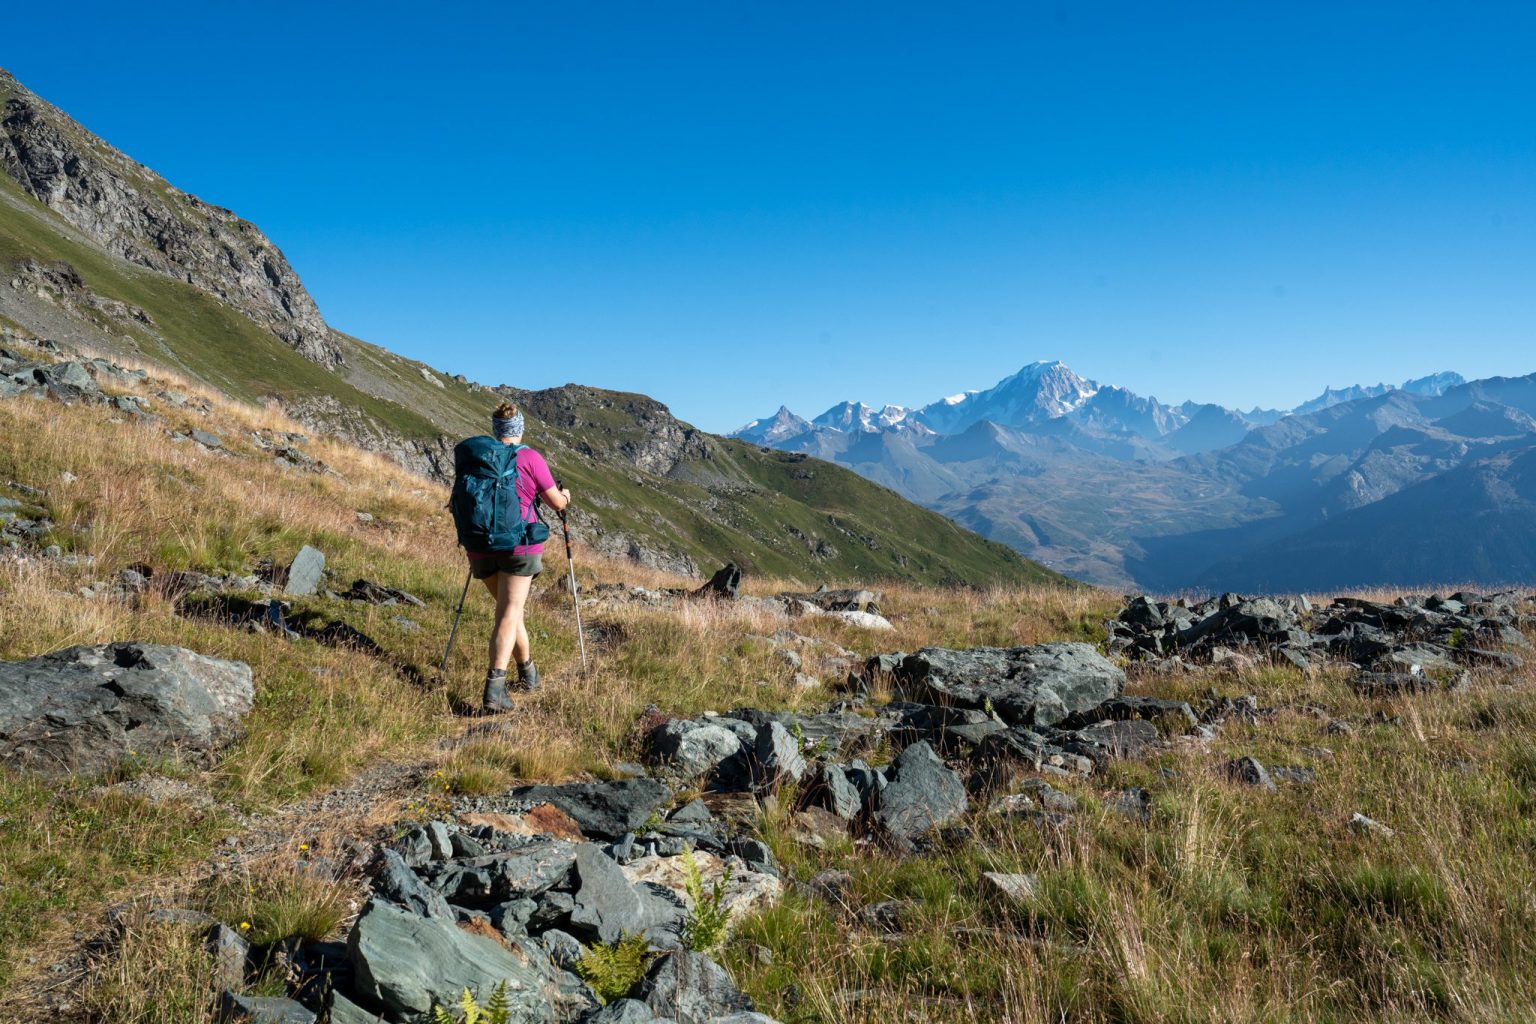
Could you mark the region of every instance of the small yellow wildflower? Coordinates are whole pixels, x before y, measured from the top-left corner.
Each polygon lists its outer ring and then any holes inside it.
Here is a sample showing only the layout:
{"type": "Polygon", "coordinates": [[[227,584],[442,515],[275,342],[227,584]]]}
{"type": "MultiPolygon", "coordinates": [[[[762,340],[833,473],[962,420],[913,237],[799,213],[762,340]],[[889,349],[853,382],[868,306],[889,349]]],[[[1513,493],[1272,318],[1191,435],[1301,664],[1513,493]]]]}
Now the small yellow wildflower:
{"type": "Polygon", "coordinates": [[[250,921],[242,921],[239,926],[240,931],[248,931],[252,927],[250,921]]]}

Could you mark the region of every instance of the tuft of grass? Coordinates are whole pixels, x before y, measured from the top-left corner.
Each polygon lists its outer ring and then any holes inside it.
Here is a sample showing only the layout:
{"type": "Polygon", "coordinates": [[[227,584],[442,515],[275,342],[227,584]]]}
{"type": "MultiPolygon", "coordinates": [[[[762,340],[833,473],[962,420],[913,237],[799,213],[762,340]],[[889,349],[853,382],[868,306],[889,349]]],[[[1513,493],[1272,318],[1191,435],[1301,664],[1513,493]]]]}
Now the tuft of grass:
{"type": "Polygon", "coordinates": [[[137,1024],[211,1024],[214,1019],[215,964],[205,948],[201,928],[184,924],[159,924],[144,920],[129,920],[115,945],[94,957],[86,980],[78,995],[78,1020],[133,1022],[137,1024]]]}
{"type": "Polygon", "coordinates": [[[291,866],[272,863],[238,880],[227,879],[214,883],[204,900],[207,913],[240,929],[252,946],[268,947],[289,939],[316,941],[331,937],[350,916],[358,886],[291,866]]]}

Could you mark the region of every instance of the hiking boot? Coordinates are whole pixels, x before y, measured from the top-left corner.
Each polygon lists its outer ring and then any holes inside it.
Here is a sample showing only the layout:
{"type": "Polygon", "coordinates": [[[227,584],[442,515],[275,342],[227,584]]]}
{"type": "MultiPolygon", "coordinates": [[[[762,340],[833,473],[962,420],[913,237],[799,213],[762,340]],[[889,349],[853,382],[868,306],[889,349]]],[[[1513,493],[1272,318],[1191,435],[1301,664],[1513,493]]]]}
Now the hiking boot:
{"type": "Polygon", "coordinates": [[[485,711],[492,712],[512,710],[513,706],[509,694],[506,674],[504,670],[488,672],[485,682],[483,698],[483,707],[485,711]]]}
{"type": "Polygon", "coordinates": [[[540,684],[540,678],[538,670],[534,662],[530,661],[518,665],[518,676],[514,685],[519,692],[530,693],[538,689],[540,684]]]}

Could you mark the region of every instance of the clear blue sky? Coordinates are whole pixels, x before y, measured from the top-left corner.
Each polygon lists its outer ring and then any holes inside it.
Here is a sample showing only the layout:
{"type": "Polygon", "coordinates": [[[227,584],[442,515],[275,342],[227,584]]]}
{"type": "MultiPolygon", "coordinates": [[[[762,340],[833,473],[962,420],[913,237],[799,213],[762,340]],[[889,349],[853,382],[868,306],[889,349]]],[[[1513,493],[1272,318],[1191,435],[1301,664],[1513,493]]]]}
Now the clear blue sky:
{"type": "Polygon", "coordinates": [[[1290,406],[1332,384],[1390,382],[1445,368],[1476,376],[1536,372],[1536,6],[1528,4],[1125,4],[585,3],[532,6],[251,3],[11,5],[0,41],[0,65],[181,187],[253,219],[286,251],[331,322],[345,331],[482,381],[538,387],[574,381],[652,394],[701,427],[723,431],[786,403],[809,416],[844,398],[913,404],[993,382],[1035,358],[1061,358],[1085,375],[1171,400],[1290,406]]]}

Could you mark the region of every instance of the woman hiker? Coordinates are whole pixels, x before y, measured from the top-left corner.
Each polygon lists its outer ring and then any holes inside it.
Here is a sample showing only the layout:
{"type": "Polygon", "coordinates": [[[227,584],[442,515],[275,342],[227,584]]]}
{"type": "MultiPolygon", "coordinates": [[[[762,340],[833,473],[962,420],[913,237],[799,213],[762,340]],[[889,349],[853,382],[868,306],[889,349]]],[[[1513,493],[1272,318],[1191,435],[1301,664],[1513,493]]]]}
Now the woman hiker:
{"type": "MultiPolygon", "coordinates": [[[[521,523],[538,526],[537,543],[520,543],[507,550],[477,550],[466,544],[471,576],[484,582],[496,602],[495,623],[489,644],[489,661],[482,700],[487,711],[505,711],[513,707],[509,695],[508,665],[515,658],[517,673],[513,688],[529,693],[539,686],[539,674],[534,663],[523,616],[533,580],[542,570],[543,536],[547,533],[537,521],[536,506],[541,501],[557,512],[564,510],[572,499],[569,491],[557,485],[542,454],[521,444],[526,420],[515,405],[504,402],[493,412],[491,437],[502,445],[511,446],[516,468],[516,501],[507,508],[515,507],[521,523]]],[[[462,448],[476,442],[485,445],[489,438],[477,438],[463,443],[462,448]]]]}

